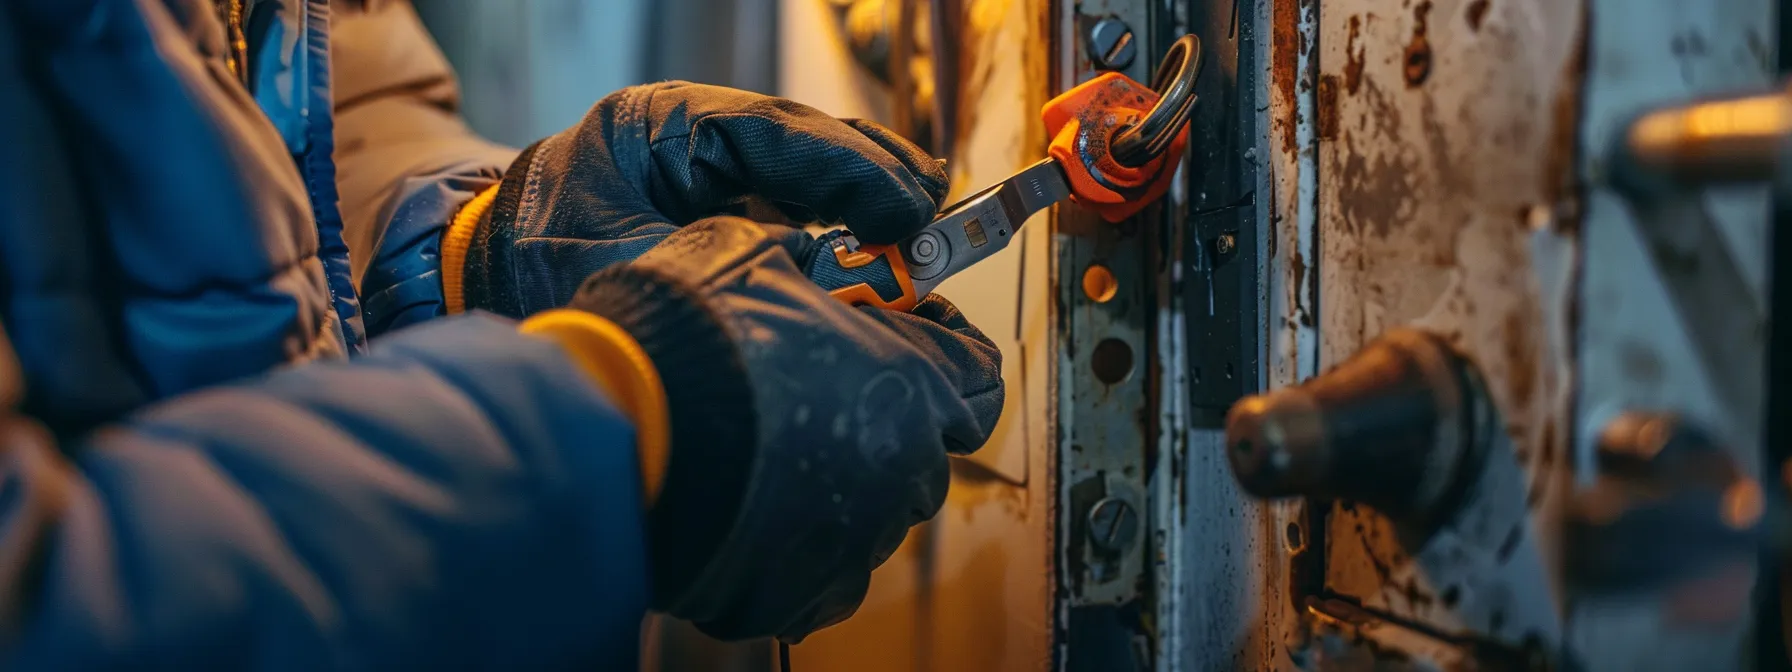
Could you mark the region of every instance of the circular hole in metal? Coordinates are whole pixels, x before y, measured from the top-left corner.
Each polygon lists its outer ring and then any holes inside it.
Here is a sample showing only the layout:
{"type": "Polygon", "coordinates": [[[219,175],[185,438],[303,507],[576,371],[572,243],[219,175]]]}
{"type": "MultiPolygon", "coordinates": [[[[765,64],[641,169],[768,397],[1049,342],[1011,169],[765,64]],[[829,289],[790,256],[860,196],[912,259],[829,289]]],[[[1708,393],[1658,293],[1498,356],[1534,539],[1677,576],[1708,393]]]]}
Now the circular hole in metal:
{"type": "Polygon", "coordinates": [[[1299,524],[1291,522],[1286,525],[1285,532],[1285,538],[1288,550],[1292,552],[1301,550],[1304,544],[1304,536],[1303,531],[1299,524]]]}
{"type": "Polygon", "coordinates": [[[1111,270],[1101,264],[1091,264],[1085,271],[1082,278],[1082,287],[1087,297],[1097,303],[1105,303],[1113,299],[1118,289],[1118,282],[1111,270]]]}
{"type": "Polygon", "coordinates": [[[1134,359],[1131,347],[1120,339],[1109,338],[1103,340],[1096,345],[1091,356],[1091,368],[1098,380],[1110,385],[1117,384],[1127,379],[1133,371],[1134,359]]]}

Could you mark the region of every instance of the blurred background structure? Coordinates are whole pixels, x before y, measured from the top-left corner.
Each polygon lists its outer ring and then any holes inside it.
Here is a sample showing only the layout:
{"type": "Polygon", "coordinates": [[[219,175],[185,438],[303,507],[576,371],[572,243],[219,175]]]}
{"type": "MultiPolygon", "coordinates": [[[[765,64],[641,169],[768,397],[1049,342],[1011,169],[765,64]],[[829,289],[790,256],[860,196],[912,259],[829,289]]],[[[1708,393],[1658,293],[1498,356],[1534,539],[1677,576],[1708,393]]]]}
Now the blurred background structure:
{"type": "Polygon", "coordinates": [[[421,0],[416,7],[462,78],[467,121],[490,139],[521,145],[570,126],[602,95],[631,84],[677,78],[773,94],[777,89],[777,0],[421,0]]]}

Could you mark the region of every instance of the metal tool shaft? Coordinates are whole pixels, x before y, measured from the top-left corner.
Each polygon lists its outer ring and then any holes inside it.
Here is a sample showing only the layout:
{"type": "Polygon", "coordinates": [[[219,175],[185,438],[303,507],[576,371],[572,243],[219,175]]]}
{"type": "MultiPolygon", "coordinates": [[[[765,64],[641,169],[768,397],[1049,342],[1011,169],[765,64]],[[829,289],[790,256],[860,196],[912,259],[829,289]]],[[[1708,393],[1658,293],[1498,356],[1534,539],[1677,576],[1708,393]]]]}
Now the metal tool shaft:
{"type": "Polygon", "coordinates": [[[1071,190],[1063,171],[1054,159],[1044,159],[998,183],[949,207],[927,227],[899,244],[917,295],[924,296],[950,276],[1005,248],[1029,216],[1070,197],[1071,190]]]}

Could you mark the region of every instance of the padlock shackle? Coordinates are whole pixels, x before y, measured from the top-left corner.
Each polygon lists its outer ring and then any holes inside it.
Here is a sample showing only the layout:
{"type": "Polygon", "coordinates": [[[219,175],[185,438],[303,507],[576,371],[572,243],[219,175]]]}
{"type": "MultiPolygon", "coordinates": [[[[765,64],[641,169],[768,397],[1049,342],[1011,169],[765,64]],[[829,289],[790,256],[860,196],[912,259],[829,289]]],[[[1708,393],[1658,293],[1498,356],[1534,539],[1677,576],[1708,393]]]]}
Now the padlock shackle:
{"type": "Polygon", "coordinates": [[[1139,167],[1162,155],[1189,121],[1196,101],[1195,87],[1203,63],[1201,42],[1194,34],[1187,34],[1173,43],[1155,72],[1152,87],[1161,97],[1140,122],[1119,130],[1111,145],[1111,155],[1116,162],[1129,167],[1139,167]]]}

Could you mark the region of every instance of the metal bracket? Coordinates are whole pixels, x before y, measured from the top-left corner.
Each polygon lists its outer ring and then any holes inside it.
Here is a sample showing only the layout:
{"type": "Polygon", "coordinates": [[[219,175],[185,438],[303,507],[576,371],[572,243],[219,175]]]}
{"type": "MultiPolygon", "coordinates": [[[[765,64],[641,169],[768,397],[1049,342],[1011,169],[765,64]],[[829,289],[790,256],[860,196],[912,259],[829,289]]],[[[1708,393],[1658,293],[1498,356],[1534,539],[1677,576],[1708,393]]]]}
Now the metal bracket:
{"type": "MultiPolygon", "coordinates": [[[[1153,419],[1150,366],[1155,326],[1151,291],[1156,277],[1144,224],[1162,215],[1159,207],[1121,225],[1107,224],[1089,212],[1067,204],[1054,210],[1054,259],[1056,354],[1058,493],[1056,550],[1057,662],[1060,669],[1130,669],[1121,660],[1149,660],[1141,652],[1148,539],[1144,494],[1153,419]],[[1087,277],[1102,280],[1085,288],[1087,277]],[[1092,291],[1096,284],[1113,291],[1092,291]]],[[[1106,20],[1102,45],[1113,48],[1115,39],[1145,39],[1150,7],[1144,0],[1086,0],[1054,4],[1054,86],[1062,92],[1105,71],[1090,58],[1086,32],[1106,20]]],[[[1134,79],[1148,82],[1157,44],[1139,43],[1137,56],[1126,60],[1101,59],[1134,79]]]]}
{"type": "MultiPolygon", "coordinates": [[[[1225,67],[1238,63],[1238,40],[1208,39],[1205,48],[1231,51],[1208,55],[1209,66],[1196,87],[1199,99],[1190,128],[1189,157],[1183,168],[1188,202],[1182,272],[1188,353],[1188,401],[1193,411],[1190,424],[1197,428],[1221,428],[1226,411],[1241,397],[1260,389],[1261,354],[1259,321],[1261,258],[1258,241],[1260,226],[1257,193],[1261,133],[1250,93],[1259,85],[1257,68],[1225,67]]],[[[1190,17],[1232,17],[1228,27],[1216,19],[1202,22],[1196,29],[1206,34],[1225,29],[1237,35],[1240,9],[1233,0],[1188,0],[1190,17]]]]}
{"type": "MultiPolygon", "coordinates": [[[[1190,157],[1168,199],[1121,226],[1108,225],[1070,206],[1056,212],[1057,362],[1059,457],[1057,664],[1060,669],[1139,670],[1182,657],[1181,632],[1185,627],[1178,605],[1189,598],[1181,579],[1187,484],[1191,440],[1205,449],[1218,447],[1208,428],[1217,428],[1231,402],[1260,387],[1259,326],[1260,204],[1256,199],[1259,112],[1251,101],[1258,78],[1254,72],[1235,75],[1238,54],[1214,54],[1211,47],[1190,142],[1190,157]],[[1117,290],[1097,298],[1081,282],[1092,269],[1117,290]],[[1140,533],[1126,532],[1136,518],[1140,533]]],[[[1210,15],[1219,0],[1086,0],[1056,4],[1056,87],[1064,89],[1113,69],[1145,82],[1165,46],[1190,28],[1226,52],[1248,44],[1210,15]]]]}

